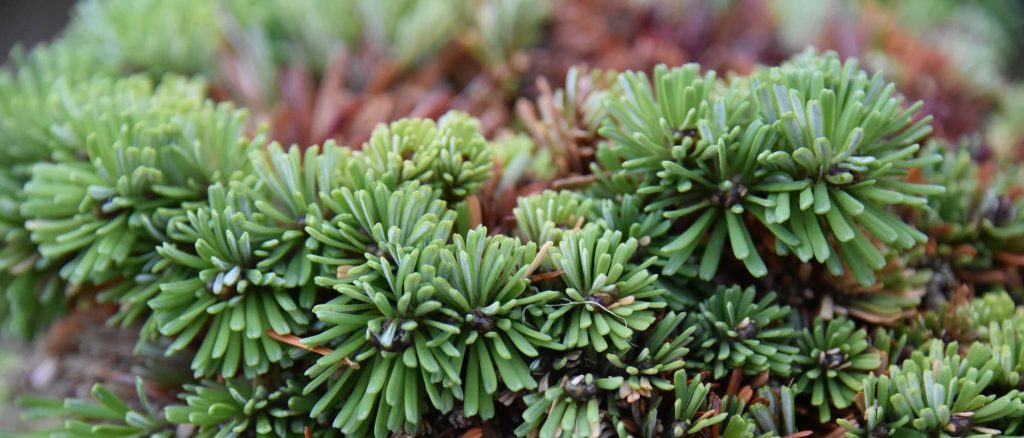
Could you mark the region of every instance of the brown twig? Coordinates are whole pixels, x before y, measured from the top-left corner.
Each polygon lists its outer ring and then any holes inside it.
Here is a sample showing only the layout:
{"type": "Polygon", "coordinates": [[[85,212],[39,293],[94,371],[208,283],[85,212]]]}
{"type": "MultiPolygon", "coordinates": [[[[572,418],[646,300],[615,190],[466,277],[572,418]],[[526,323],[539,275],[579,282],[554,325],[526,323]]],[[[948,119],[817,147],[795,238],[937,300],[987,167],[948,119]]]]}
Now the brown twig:
{"type": "Polygon", "coordinates": [[[543,281],[552,280],[561,277],[564,271],[558,270],[554,271],[533,275],[528,277],[529,281],[532,283],[543,281]]]}
{"type": "Polygon", "coordinates": [[[597,175],[593,174],[586,175],[579,175],[571,176],[552,181],[551,186],[553,190],[561,190],[585,186],[591,183],[597,179],[597,175]]]}
{"type": "Polygon", "coordinates": [[[536,269],[538,269],[546,257],[548,251],[553,245],[553,241],[549,241],[544,244],[538,252],[534,259],[529,266],[525,274],[526,277],[530,277],[536,269]]]}
{"type": "MultiPolygon", "coordinates": [[[[302,343],[298,337],[293,335],[282,335],[277,333],[272,330],[268,330],[268,335],[272,338],[280,342],[299,348],[325,356],[333,353],[333,350],[320,346],[312,347],[302,343]]],[[[345,365],[354,369],[359,369],[359,364],[347,358],[344,358],[340,361],[345,364],[345,365]]]]}
{"type": "Polygon", "coordinates": [[[737,395],[739,390],[739,386],[742,380],[743,375],[741,368],[735,368],[730,375],[726,390],[726,395],[737,395]]]}
{"type": "Polygon", "coordinates": [[[1016,253],[1001,251],[995,253],[994,258],[1002,262],[1012,266],[1019,267],[1024,266],[1024,254],[1020,253],[1016,253]]]}
{"type": "Polygon", "coordinates": [[[479,199],[476,195],[471,195],[465,198],[468,210],[468,214],[469,228],[472,229],[482,224],[483,218],[481,203],[479,199]]]}

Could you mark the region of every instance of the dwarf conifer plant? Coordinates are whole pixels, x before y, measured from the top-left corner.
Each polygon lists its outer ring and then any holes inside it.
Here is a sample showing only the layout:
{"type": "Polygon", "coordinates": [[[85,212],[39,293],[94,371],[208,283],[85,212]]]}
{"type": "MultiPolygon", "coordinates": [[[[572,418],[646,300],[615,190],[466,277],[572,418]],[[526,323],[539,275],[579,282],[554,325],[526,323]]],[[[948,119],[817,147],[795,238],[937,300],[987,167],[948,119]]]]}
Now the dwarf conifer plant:
{"type": "Polygon", "coordinates": [[[1024,313],[1018,309],[1024,260],[1023,188],[1017,171],[985,155],[982,144],[938,138],[921,102],[911,102],[885,75],[831,52],[806,51],[778,65],[720,74],[696,63],[634,71],[570,69],[561,90],[539,80],[536,94],[518,85],[529,70],[530,48],[543,34],[550,5],[532,0],[300,1],[239,2],[86,0],[65,36],[50,45],[14,53],[0,80],[0,334],[27,340],[47,336],[53,321],[93,312],[135,340],[134,391],[115,391],[116,379],[94,386],[89,400],[23,396],[20,403],[29,418],[59,417],[39,431],[56,436],[265,436],[777,437],[986,436],[1024,434],[1024,313]],[[427,78],[462,88],[458,95],[432,95],[427,78]],[[434,58],[480,70],[475,77],[442,69],[434,58]],[[291,144],[286,132],[322,133],[308,144],[291,144]],[[395,117],[358,127],[382,112],[395,117]],[[158,41],[144,36],[171,27],[158,41]]]}

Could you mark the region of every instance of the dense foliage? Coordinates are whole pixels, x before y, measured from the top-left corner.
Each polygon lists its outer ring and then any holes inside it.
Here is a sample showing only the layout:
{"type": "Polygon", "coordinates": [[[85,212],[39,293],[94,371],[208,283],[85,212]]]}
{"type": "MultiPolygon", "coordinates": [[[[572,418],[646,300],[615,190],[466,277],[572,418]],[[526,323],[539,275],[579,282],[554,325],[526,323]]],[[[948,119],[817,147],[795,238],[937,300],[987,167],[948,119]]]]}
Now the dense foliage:
{"type": "Polygon", "coordinates": [[[298,62],[318,74],[329,67],[324,54],[339,44],[383,50],[398,72],[433,54],[468,26],[467,47],[481,63],[502,64],[528,43],[544,17],[544,1],[485,1],[475,9],[453,1],[260,2],[154,2],[84,1],[64,39],[20,55],[0,75],[0,315],[4,335],[32,340],[69,309],[110,313],[110,324],[139,333],[137,350],[189,358],[190,380],[137,379],[135,394],[117,394],[97,383],[90,401],[23,398],[28,416],[65,418],[51,433],[69,436],[400,436],[486,428],[498,434],[534,437],[845,436],[982,436],[1024,433],[1024,311],[1016,310],[1024,255],[1023,188],[1014,171],[975,158],[974,143],[952,144],[932,135],[932,119],[885,78],[831,52],[807,51],[777,66],[722,77],[700,65],[658,66],[651,73],[571,70],[564,88],[548,96],[543,120],[526,121],[533,137],[486,138],[485,121],[454,109],[437,118],[409,117],[378,125],[362,142],[282,145],[247,109],[215,98],[209,83],[228,75],[216,61],[221,38],[248,55],[269,85],[281,64],[298,62]],[[171,393],[178,399],[166,406],[150,401],[151,393],[171,393]],[[151,45],[138,32],[175,34],[151,45]]]}

